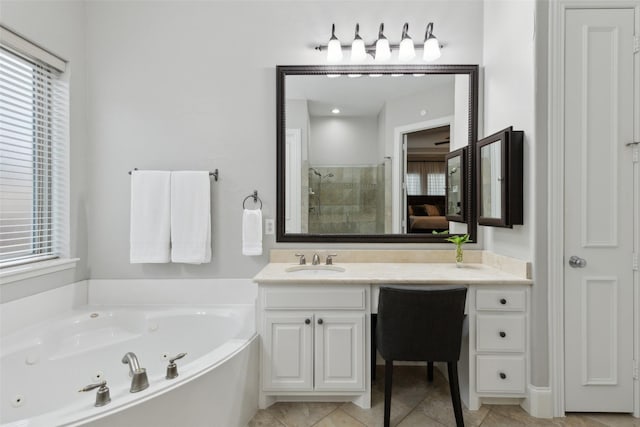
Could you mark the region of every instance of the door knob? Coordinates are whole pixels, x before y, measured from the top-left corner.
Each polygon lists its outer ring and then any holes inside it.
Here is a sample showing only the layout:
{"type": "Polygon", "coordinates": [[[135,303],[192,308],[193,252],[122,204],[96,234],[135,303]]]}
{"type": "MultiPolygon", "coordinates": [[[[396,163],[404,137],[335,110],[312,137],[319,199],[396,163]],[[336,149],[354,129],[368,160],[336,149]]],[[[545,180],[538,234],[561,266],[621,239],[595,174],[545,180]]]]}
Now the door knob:
{"type": "Polygon", "coordinates": [[[573,268],[584,268],[587,264],[586,260],[577,256],[571,256],[569,260],[569,266],[573,268]]]}

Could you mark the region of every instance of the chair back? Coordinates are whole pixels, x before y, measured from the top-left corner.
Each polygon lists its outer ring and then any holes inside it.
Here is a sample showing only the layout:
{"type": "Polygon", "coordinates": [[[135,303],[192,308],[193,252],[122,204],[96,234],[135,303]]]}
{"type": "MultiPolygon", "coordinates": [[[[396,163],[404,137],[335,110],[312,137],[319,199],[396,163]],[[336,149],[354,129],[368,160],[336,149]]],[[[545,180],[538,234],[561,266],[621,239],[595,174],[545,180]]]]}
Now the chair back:
{"type": "Polygon", "coordinates": [[[428,289],[422,290],[381,287],[379,296],[376,335],[376,342],[378,349],[385,360],[408,361],[433,361],[450,362],[459,360],[461,346],[463,325],[465,317],[464,313],[467,289],[463,287],[428,289]]]}

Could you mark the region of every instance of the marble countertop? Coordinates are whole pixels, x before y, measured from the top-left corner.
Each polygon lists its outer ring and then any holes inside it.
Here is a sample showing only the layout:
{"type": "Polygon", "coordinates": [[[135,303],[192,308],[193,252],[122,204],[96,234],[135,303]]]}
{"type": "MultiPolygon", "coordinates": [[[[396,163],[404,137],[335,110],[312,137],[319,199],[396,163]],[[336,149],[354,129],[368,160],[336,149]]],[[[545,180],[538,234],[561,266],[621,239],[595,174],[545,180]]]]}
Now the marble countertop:
{"type": "MultiPolygon", "coordinates": [[[[298,264],[291,263],[271,263],[266,266],[253,278],[254,282],[265,284],[362,284],[475,284],[498,285],[532,285],[532,280],[509,273],[481,263],[470,263],[458,268],[455,263],[373,263],[336,263],[335,267],[343,267],[345,272],[316,272],[310,271],[290,273],[285,270],[298,264]]],[[[314,268],[308,264],[306,268],[314,268]]]]}

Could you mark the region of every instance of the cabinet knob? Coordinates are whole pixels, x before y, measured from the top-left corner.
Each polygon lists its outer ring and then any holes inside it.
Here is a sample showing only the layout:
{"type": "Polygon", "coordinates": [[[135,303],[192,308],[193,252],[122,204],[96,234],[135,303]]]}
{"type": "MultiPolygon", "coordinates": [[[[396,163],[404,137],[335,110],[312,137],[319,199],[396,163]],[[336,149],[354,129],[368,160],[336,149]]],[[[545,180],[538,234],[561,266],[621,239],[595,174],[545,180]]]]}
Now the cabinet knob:
{"type": "Polygon", "coordinates": [[[504,380],[505,378],[506,380],[507,376],[504,372],[500,372],[499,375],[500,378],[504,380]]]}
{"type": "Polygon", "coordinates": [[[505,298],[501,298],[499,301],[501,305],[506,305],[507,301],[505,298]]]}
{"type": "Polygon", "coordinates": [[[306,319],[305,320],[305,324],[309,325],[311,322],[312,321],[308,318],[306,319]]]}
{"type": "Polygon", "coordinates": [[[506,337],[506,333],[504,331],[500,331],[499,334],[499,335],[501,338],[505,338],[506,337]]]}
{"type": "Polygon", "coordinates": [[[320,325],[324,324],[323,323],[323,319],[319,318],[321,319],[318,319],[317,323],[320,325]]]}

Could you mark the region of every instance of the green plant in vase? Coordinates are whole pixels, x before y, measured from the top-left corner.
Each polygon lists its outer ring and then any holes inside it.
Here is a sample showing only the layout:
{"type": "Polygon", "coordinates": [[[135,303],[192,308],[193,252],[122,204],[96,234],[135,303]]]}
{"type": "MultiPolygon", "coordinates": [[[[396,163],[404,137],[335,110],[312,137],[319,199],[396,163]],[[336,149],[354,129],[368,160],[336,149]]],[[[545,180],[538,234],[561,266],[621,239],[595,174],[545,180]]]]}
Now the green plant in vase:
{"type": "Polygon", "coordinates": [[[445,239],[449,242],[456,244],[456,263],[459,268],[463,261],[463,244],[469,241],[469,237],[468,233],[463,235],[457,235],[451,236],[445,239]]]}
{"type": "MultiPolygon", "coordinates": [[[[465,234],[463,235],[455,235],[447,237],[445,240],[452,243],[456,244],[456,261],[457,267],[461,267],[463,260],[463,247],[464,243],[468,242],[470,238],[469,234],[465,234]]],[[[450,230],[446,230],[439,232],[434,230],[431,234],[438,235],[448,235],[450,230]]]]}

